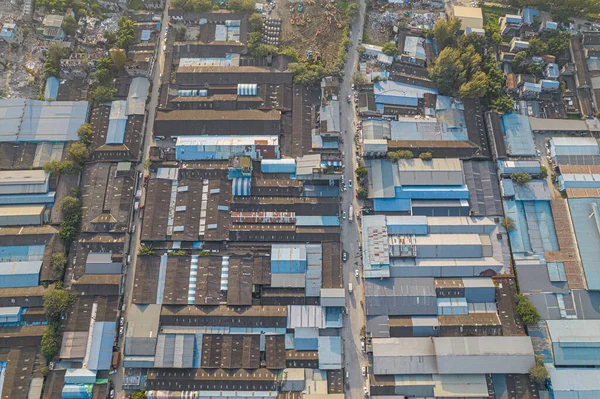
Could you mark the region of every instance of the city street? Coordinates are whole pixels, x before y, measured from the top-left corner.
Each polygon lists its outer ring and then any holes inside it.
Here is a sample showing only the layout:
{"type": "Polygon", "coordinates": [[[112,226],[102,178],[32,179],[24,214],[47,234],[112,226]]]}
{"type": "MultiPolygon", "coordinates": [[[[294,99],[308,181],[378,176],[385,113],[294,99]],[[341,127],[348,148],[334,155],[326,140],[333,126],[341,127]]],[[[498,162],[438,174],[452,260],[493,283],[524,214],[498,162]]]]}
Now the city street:
{"type": "Polygon", "coordinates": [[[367,380],[362,375],[361,367],[366,367],[368,363],[366,355],[361,348],[361,330],[365,324],[365,318],[364,309],[361,304],[364,299],[362,276],[362,260],[360,256],[360,236],[359,229],[360,221],[355,218],[361,207],[358,203],[355,196],[356,180],[354,172],[357,166],[354,137],[355,131],[355,122],[354,99],[349,104],[346,100],[348,95],[354,97],[351,87],[353,73],[357,70],[358,56],[356,49],[358,45],[358,40],[362,37],[363,23],[365,15],[366,4],[361,0],[358,17],[352,27],[351,46],[348,52],[348,58],[344,72],[344,80],[341,85],[340,98],[340,122],[344,140],[341,150],[344,154],[345,174],[346,185],[351,179],[353,183],[346,192],[342,192],[342,211],[348,212],[351,204],[354,212],[353,221],[342,220],[341,238],[343,250],[348,253],[348,260],[343,265],[343,277],[344,287],[347,293],[347,307],[350,313],[345,316],[343,336],[345,369],[348,375],[345,393],[347,398],[357,399],[365,396],[363,389],[367,380]],[[348,289],[350,282],[353,286],[353,292],[349,294],[348,289]],[[355,270],[359,270],[359,278],[355,278],[355,270]]]}
{"type": "MultiPolygon", "coordinates": [[[[168,14],[171,0],[166,0],[166,3],[163,14],[157,57],[154,68],[152,72],[151,97],[147,107],[146,129],[143,142],[142,159],[138,166],[138,172],[143,172],[143,166],[144,162],[149,156],[149,148],[155,144],[153,136],[153,128],[159,97],[162,72],[164,68],[166,53],[162,51],[163,47],[166,42],[165,32],[169,25],[169,16],[168,14]]],[[[133,211],[132,231],[129,241],[129,253],[131,256],[131,260],[126,269],[123,296],[123,304],[125,305],[123,315],[126,315],[131,303],[131,294],[133,287],[138,248],[140,244],[140,237],[142,221],[137,212],[133,211]]],[[[111,376],[116,394],[115,398],[126,398],[125,391],[122,390],[124,368],[121,366],[117,369],[117,373],[111,376]]],[[[119,342],[121,353],[121,359],[123,359],[124,341],[124,336],[121,336],[119,342]]],[[[138,181],[137,189],[142,187],[144,181],[138,181]]]]}

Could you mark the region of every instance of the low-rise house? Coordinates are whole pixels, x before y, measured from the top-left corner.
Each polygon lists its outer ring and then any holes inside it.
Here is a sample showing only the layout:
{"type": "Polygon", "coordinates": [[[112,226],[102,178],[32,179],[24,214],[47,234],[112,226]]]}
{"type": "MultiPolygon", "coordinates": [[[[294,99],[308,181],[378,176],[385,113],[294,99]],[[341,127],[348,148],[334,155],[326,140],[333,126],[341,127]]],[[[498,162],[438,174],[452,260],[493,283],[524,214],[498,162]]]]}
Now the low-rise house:
{"type": "Polygon", "coordinates": [[[511,15],[507,14],[506,16],[500,18],[500,29],[501,35],[506,36],[515,36],[519,34],[520,30],[523,25],[523,20],[522,16],[518,15],[511,15]]]}
{"type": "Polygon", "coordinates": [[[545,68],[544,72],[544,76],[548,79],[557,79],[560,75],[560,71],[558,65],[554,63],[549,63],[545,68]]]}
{"type": "Polygon", "coordinates": [[[47,15],[44,19],[42,23],[42,28],[38,28],[38,30],[44,37],[56,40],[62,40],[64,36],[64,32],[62,28],[62,24],[65,17],[61,15],[47,15]]]}
{"type": "Polygon", "coordinates": [[[515,53],[528,49],[529,45],[529,42],[520,40],[516,38],[513,38],[510,43],[510,51],[511,53],[515,53]]]}
{"type": "Polygon", "coordinates": [[[521,98],[526,99],[537,99],[542,91],[542,89],[541,84],[537,83],[525,82],[521,88],[521,98]]]}
{"type": "Polygon", "coordinates": [[[126,61],[125,68],[129,76],[136,77],[140,76],[148,78],[151,75],[155,59],[154,58],[154,51],[138,51],[134,52],[130,52],[130,60],[126,61]]]}
{"type": "Polygon", "coordinates": [[[23,40],[23,36],[22,31],[16,24],[12,23],[3,23],[5,24],[0,23],[0,39],[10,44],[20,44],[23,40]]]}
{"type": "Polygon", "coordinates": [[[556,92],[560,90],[560,84],[561,83],[556,80],[549,80],[545,79],[540,81],[542,92],[556,92]]]}

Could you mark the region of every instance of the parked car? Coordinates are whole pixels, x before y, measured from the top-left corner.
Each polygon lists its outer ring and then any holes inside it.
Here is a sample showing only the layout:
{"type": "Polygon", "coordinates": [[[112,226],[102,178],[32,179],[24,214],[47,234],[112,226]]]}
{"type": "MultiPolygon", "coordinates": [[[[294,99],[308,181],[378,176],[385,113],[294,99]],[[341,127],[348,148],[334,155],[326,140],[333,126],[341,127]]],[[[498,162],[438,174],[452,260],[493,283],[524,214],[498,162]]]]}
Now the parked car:
{"type": "Polygon", "coordinates": [[[348,258],[347,256],[347,252],[345,251],[343,251],[342,258],[343,262],[346,262],[348,258]]]}
{"type": "Polygon", "coordinates": [[[366,376],[366,367],[363,366],[362,369],[362,375],[363,377],[366,376]]]}
{"type": "Polygon", "coordinates": [[[342,216],[343,220],[346,220],[347,216],[347,213],[344,211],[342,216]]]}
{"type": "Polygon", "coordinates": [[[355,277],[358,278],[359,278],[359,271],[357,268],[355,271],[355,277]]]}

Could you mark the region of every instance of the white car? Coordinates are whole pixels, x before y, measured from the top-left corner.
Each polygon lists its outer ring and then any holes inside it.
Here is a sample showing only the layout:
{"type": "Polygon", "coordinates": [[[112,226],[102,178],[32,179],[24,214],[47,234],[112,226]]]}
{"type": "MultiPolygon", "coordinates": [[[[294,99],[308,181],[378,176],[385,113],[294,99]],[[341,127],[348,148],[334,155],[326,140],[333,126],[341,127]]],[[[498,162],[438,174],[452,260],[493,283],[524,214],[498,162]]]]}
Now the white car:
{"type": "Polygon", "coordinates": [[[362,369],[362,375],[363,377],[366,376],[366,367],[363,366],[362,369]]]}
{"type": "Polygon", "coordinates": [[[366,386],[364,388],[364,394],[367,398],[369,395],[368,390],[366,386]]]}
{"type": "Polygon", "coordinates": [[[541,151],[537,149],[536,148],[536,153],[539,158],[541,155],[541,151]]]}
{"type": "Polygon", "coordinates": [[[347,214],[344,210],[342,217],[343,217],[343,220],[346,220],[347,216],[347,214]]]}
{"type": "Polygon", "coordinates": [[[355,271],[355,277],[358,278],[359,276],[359,271],[357,268],[355,271]]]}

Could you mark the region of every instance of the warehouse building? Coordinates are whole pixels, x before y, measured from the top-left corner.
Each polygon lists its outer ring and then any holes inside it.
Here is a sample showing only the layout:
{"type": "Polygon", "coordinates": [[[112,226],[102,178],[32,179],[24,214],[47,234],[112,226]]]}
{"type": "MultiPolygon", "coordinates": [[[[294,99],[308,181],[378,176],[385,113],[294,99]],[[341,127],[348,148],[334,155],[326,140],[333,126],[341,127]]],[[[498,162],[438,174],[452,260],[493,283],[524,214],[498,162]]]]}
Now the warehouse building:
{"type": "Polygon", "coordinates": [[[515,336],[511,337],[443,337],[421,338],[373,338],[373,374],[382,375],[459,374],[527,374],[535,362],[534,353],[531,339],[527,336],[515,336]]]}
{"type": "Polygon", "coordinates": [[[89,105],[87,101],[43,101],[23,99],[0,99],[0,117],[3,123],[0,129],[0,142],[39,142],[43,141],[54,142],[79,141],[77,130],[87,119],[89,105]]]}
{"type": "Polygon", "coordinates": [[[39,225],[43,224],[45,220],[45,205],[2,205],[0,208],[0,226],[16,226],[39,225]]]}
{"type": "Polygon", "coordinates": [[[34,287],[39,286],[39,278],[42,265],[42,261],[18,261],[16,262],[0,262],[0,288],[11,288],[34,287]]]}
{"type": "Polygon", "coordinates": [[[569,198],[568,203],[580,257],[588,290],[600,290],[600,265],[597,263],[600,256],[600,232],[599,228],[600,216],[600,198],[594,197],[586,198],[569,198]]]}
{"type": "Polygon", "coordinates": [[[552,342],[552,349],[554,360],[554,365],[558,367],[573,367],[600,366],[600,349],[598,349],[598,342],[600,342],[600,320],[547,320],[546,324],[548,328],[549,337],[552,342]]]}
{"type": "Polygon", "coordinates": [[[482,9],[477,7],[452,6],[450,14],[452,17],[457,18],[461,20],[461,29],[464,30],[468,28],[477,29],[483,29],[483,16],[482,9]]]}
{"type": "Polygon", "coordinates": [[[362,223],[363,237],[363,267],[365,278],[396,277],[474,277],[493,272],[498,274],[508,263],[508,244],[499,229],[498,225],[493,219],[485,217],[443,217],[370,215],[363,217],[362,223]]]}
{"type": "Polygon", "coordinates": [[[600,159],[600,152],[597,140],[592,137],[553,137],[549,140],[550,154],[553,160],[558,164],[572,164],[577,165],[594,164],[598,164],[600,159]]]}
{"type": "Polygon", "coordinates": [[[176,145],[176,158],[181,161],[198,160],[222,160],[229,159],[230,156],[248,156],[254,160],[269,159],[276,159],[280,158],[279,142],[279,136],[272,136],[267,135],[263,136],[182,136],[178,137],[176,145]]]}

